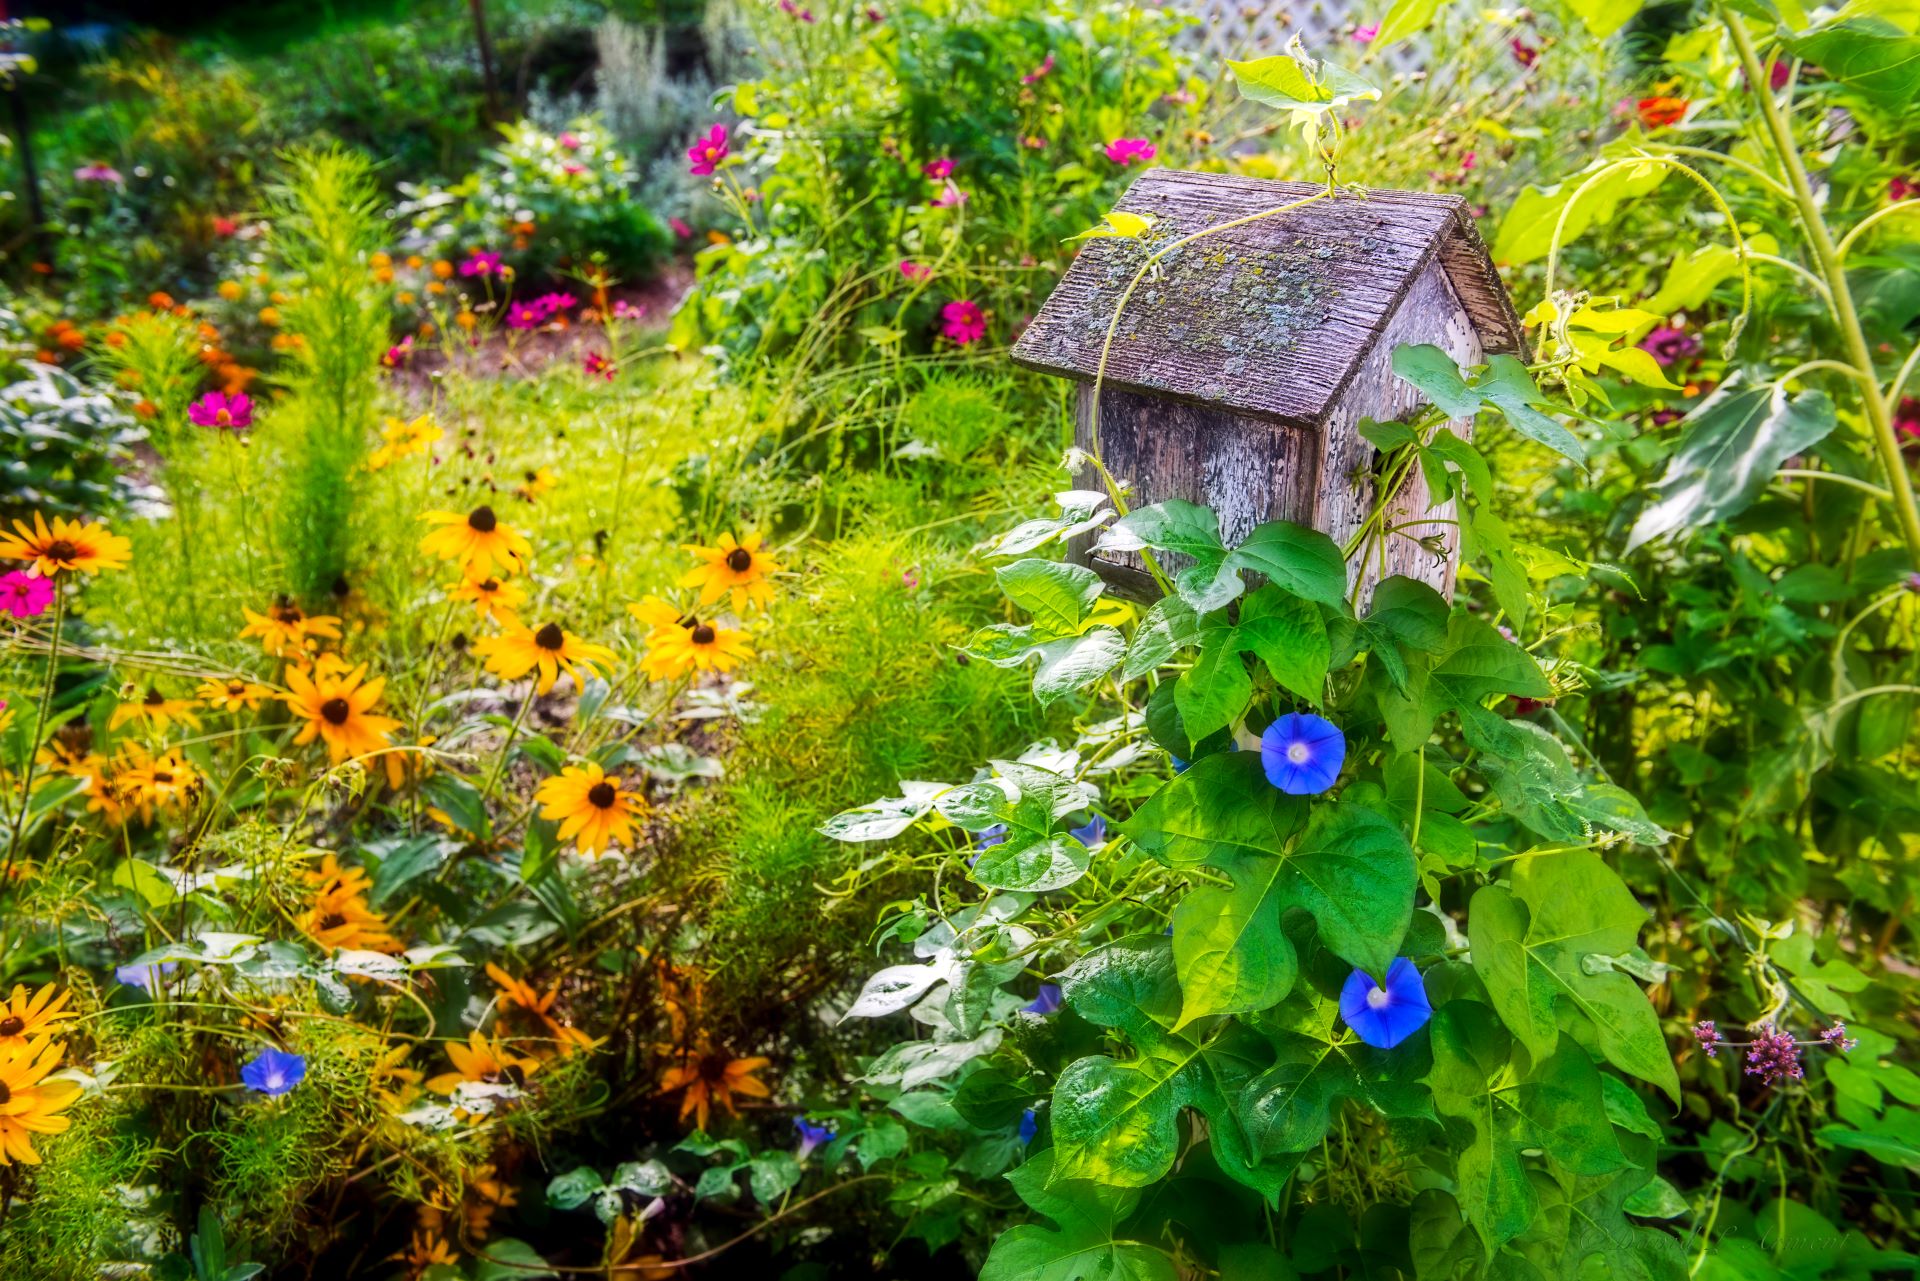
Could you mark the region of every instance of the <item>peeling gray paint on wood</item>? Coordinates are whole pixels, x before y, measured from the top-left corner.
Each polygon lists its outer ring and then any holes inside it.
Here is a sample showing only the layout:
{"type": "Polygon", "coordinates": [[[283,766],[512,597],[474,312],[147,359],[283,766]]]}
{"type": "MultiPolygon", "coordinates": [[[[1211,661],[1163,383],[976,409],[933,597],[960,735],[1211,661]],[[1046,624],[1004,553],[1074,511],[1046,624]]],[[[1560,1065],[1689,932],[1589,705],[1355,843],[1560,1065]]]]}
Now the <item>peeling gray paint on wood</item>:
{"type": "MultiPolygon", "coordinates": [[[[1420,404],[1420,395],[1390,372],[1391,350],[1401,343],[1434,342],[1465,366],[1493,351],[1521,351],[1523,331],[1462,200],[1457,196],[1376,191],[1364,199],[1343,196],[1222,232],[1176,251],[1137,287],[1115,333],[1100,397],[1099,451],[1111,474],[1132,485],[1131,506],[1179,497],[1214,507],[1229,545],[1264,520],[1287,519],[1323,530],[1343,546],[1371,510],[1374,448],[1356,431],[1361,420],[1398,418],[1420,404]]],[[[1075,443],[1094,453],[1091,382],[1120,296],[1147,255],[1178,237],[1283,205],[1317,190],[1311,185],[1154,169],[1138,179],[1116,208],[1156,218],[1154,240],[1095,239],[1080,254],[1012,351],[1017,364],[1080,380],[1075,443]]],[[[1440,536],[1444,558],[1399,535],[1354,562],[1364,604],[1378,578],[1400,572],[1451,592],[1459,542],[1450,504],[1428,512],[1425,482],[1416,472],[1395,503],[1394,521],[1434,520],[1407,532],[1440,536]]],[[[1091,555],[1083,539],[1071,552],[1096,568],[1123,593],[1149,599],[1156,591],[1135,554],[1091,555]]],[[[1101,485],[1089,468],[1075,479],[1082,489],[1101,485]]],[[[1451,425],[1468,436],[1471,421],[1451,425]]]]}

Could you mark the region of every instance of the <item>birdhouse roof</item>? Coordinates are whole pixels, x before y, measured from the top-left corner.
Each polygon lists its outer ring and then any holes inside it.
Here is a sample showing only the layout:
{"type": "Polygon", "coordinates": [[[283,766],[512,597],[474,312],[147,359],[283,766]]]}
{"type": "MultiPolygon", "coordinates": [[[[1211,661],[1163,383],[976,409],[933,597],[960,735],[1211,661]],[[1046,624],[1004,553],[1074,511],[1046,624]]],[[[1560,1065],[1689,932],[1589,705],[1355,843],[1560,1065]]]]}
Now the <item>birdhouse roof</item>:
{"type": "MultiPolygon", "coordinates": [[[[1102,385],[1209,405],[1317,429],[1426,266],[1437,258],[1486,352],[1520,352],[1522,328],[1461,196],[1403,191],[1371,191],[1364,198],[1346,193],[1205,237],[1170,252],[1135,289],[1115,331],[1102,385]]],[[[1323,186],[1156,168],[1139,177],[1115,209],[1152,218],[1152,231],[1142,239],[1104,238],[1089,240],[1012,350],[1014,362],[1044,372],[1091,381],[1120,297],[1147,257],[1184,236],[1296,201],[1323,186]]]]}

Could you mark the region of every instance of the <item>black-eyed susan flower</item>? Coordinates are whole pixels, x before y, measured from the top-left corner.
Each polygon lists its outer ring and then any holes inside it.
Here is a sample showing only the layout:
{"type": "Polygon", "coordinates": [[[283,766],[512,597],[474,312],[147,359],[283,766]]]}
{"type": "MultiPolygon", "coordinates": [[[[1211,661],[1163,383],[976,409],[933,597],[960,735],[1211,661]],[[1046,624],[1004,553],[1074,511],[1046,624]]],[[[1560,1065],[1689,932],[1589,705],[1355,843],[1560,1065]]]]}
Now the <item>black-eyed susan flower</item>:
{"type": "Polygon", "coordinates": [[[542,467],[525,471],[523,482],[515,488],[514,493],[521,500],[532,503],[551,491],[557,482],[555,476],[549,468],[542,467]]]}
{"type": "Polygon", "coordinates": [[[581,686],[587,677],[608,673],[617,660],[611,648],[583,641],[580,637],[551,622],[536,629],[515,622],[501,636],[482,638],[474,643],[475,652],[485,660],[487,670],[504,680],[516,680],[537,669],[539,674],[537,693],[548,693],[563,670],[581,686]]]}
{"type": "Polygon", "coordinates": [[[723,1051],[716,1051],[703,1035],[695,1045],[678,1053],[678,1062],[661,1074],[659,1090],[661,1094],[684,1091],[679,1116],[683,1120],[690,1114],[694,1114],[696,1129],[707,1129],[711,1109],[717,1105],[731,1115],[737,1115],[733,1101],[734,1094],[765,1098],[770,1094],[768,1088],[752,1074],[769,1065],[770,1060],[764,1057],[733,1058],[723,1051]]]}
{"type": "Polygon", "coordinates": [[[648,636],[648,650],[641,660],[642,671],[653,681],[677,678],[693,670],[727,672],[753,654],[745,632],[689,617],[679,625],[657,629],[648,636]]]}
{"type": "Polygon", "coordinates": [[[683,545],[683,549],[704,561],[681,579],[681,586],[700,588],[699,603],[704,606],[730,595],[732,608],[737,613],[744,613],[749,603],[765,607],[773,596],[768,577],[784,568],[762,550],[763,537],[756,532],[736,541],[732,534],[723,534],[715,546],[683,545]]]}
{"type": "Polygon", "coordinates": [[[130,539],[112,534],[105,525],[55,516],[50,525],[45,516],[36,512],[32,528],[16,518],[13,533],[0,532],[0,559],[30,561],[29,572],[48,578],[62,572],[80,572],[92,575],[102,570],[123,568],[131,559],[130,539]]]}
{"type": "Polygon", "coordinates": [[[16,985],[8,999],[0,1005],[0,1053],[20,1047],[29,1039],[64,1032],[66,1023],[77,1017],[77,1013],[66,1008],[71,996],[71,991],[58,991],[50,984],[29,995],[26,985],[16,985]]]}
{"type": "Polygon", "coordinates": [[[333,616],[321,615],[309,616],[287,596],[281,595],[264,615],[243,607],[242,612],[247,622],[239,634],[242,639],[258,637],[267,655],[275,657],[305,653],[314,639],[338,640],[340,636],[340,618],[333,616]]]}
{"type": "Polygon", "coordinates": [[[294,739],[296,744],[309,744],[317,737],[325,742],[330,760],[335,764],[387,748],[391,732],[399,728],[399,721],[373,712],[384,692],[385,678],[366,679],[366,663],[343,672],[335,664],[316,664],[311,674],[295,667],[286,672],[289,692],[279,695],[295,715],[306,722],[294,739]]]}
{"type": "Polygon", "coordinates": [[[110,715],[109,730],[115,730],[132,721],[138,721],[157,734],[164,733],[170,725],[177,722],[197,729],[201,723],[192,700],[168,698],[157,689],[149,687],[143,696],[120,703],[110,715]]]}
{"type": "Polygon", "coordinates": [[[507,575],[520,571],[532,554],[528,540],[511,526],[501,522],[490,506],[482,505],[465,514],[446,511],[431,511],[420,518],[437,526],[420,540],[421,551],[439,558],[456,562],[468,576],[482,576],[495,571],[507,575]]]}
{"type": "Polygon", "coordinates": [[[59,1115],[79,1097],[80,1089],[78,1082],[44,1080],[58,1065],[64,1053],[65,1044],[38,1037],[0,1046],[0,1166],[13,1163],[38,1164],[42,1161],[30,1142],[33,1134],[58,1134],[69,1128],[69,1118],[59,1115]]]}
{"type": "Polygon", "coordinates": [[[595,1048],[600,1042],[583,1031],[563,1023],[552,1011],[559,994],[558,984],[550,988],[543,994],[524,981],[513,977],[498,965],[488,961],[484,970],[500,991],[499,1002],[503,1010],[522,1010],[537,1023],[537,1029],[552,1037],[562,1058],[578,1050],[595,1048]]]}
{"type": "Polygon", "coordinates": [[[483,1241],[490,1233],[494,1218],[500,1210],[513,1208],[518,1202],[517,1190],[500,1176],[497,1167],[490,1161],[476,1167],[467,1183],[467,1196],[463,1209],[469,1237],[483,1241]]]}
{"type": "Polygon", "coordinates": [[[479,578],[468,577],[448,589],[452,600],[472,603],[480,619],[509,624],[517,622],[517,611],[528,599],[524,588],[514,580],[487,575],[479,578]]]}
{"type": "Polygon", "coordinates": [[[391,933],[385,916],[372,909],[364,896],[350,890],[337,888],[318,892],[297,921],[298,927],[328,953],[339,950],[368,951],[391,954],[403,951],[403,944],[391,933]]]}
{"type": "MultiPolygon", "coordinates": [[[[123,821],[128,816],[137,814],[142,822],[151,822],[158,811],[183,810],[201,795],[203,781],[198,771],[178,749],[168,749],[154,757],[138,741],[128,741],[116,755],[112,771],[105,781],[104,790],[112,796],[112,802],[100,806],[112,821],[123,821]]],[[[97,808],[90,801],[89,809],[97,808]]]]}
{"type": "Polygon", "coordinates": [[[197,689],[198,696],[207,706],[216,711],[257,710],[263,700],[270,697],[273,691],[266,686],[238,678],[204,681],[197,689]]]}
{"type": "Polygon", "coordinates": [[[560,821],[558,840],[574,840],[581,854],[594,857],[614,843],[631,844],[634,824],[644,819],[649,808],[642,795],[623,789],[620,778],[607,775],[599,764],[590,762],[583,766],[565,768],[560,775],[541,782],[535,797],[542,806],[541,817],[560,821]]]}
{"type": "Polygon", "coordinates": [[[445,1047],[454,1070],[437,1075],[427,1080],[427,1088],[439,1094],[452,1094],[461,1084],[508,1084],[520,1088],[540,1066],[537,1059],[516,1054],[502,1043],[498,1036],[489,1039],[476,1029],[471,1032],[467,1045],[452,1041],[445,1047]]]}
{"type": "Polygon", "coordinates": [[[638,603],[631,603],[626,607],[629,613],[652,633],[669,626],[684,625],[683,611],[673,604],[656,595],[649,594],[638,603]]]}
{"type": "Polygon", "coordinates": [[[444,432],[435,422],[431,414],[423,414],[410,421],[389,417],[382,430],[383,444],[369,455],[366,462],[368,470],[377,471],[411,455],[427,452],[431,446],[444,438],[444,432]]]}

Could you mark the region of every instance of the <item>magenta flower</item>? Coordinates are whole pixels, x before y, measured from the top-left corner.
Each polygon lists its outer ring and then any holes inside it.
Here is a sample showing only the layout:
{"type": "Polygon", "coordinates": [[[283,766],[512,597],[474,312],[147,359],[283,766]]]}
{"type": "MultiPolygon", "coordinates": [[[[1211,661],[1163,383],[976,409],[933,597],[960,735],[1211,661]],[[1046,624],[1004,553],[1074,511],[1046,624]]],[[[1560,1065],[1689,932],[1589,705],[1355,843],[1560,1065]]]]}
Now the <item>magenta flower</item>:
{"type": "Polygon", "coordinates": [[[44,612],[53,601],[54,587],[51,579],[16,570],[0,576],[0,611],[19,619],[34,617],[44,612]]]}
{"type": "Polygon", "coordinates": [[[124,182],[123,174],[106,164],[93,163],[76,168],[73,172],[73,176],[76,181],[118,185],[124,182]]]}
{"type": "Polygon", "coordinates": [[[922,171],[925,176],[937,182],[942,182],[950,178],[955,171],[955,162],[949,157],[942,157],[922,165],[922,171]]]}
{"type": "Polygon", "coordinates": [[[965,204],[970,197],[949,180],[931,202],[934,208],[956,208],[965,204]]]}
{"type": "Polygon", "coordinates": [[[517,330],[530,330],[538,327],[548,318],[535,302],[522,301],[512,304],[508,309],[506,321],[508,327],[517,330]]]}
{"type": "Polygon", "coordinates": [[[548,318],[573,309],[578,305],[578,300],[573,294],[562,292],[553,292],[540,296],[533,304],[548,318]]]}
{"type": "Polygon", "coordinates": [[[1701,1020],[1694,1025],[1692,1032],[1707,1058],[1716,1060],[1718,1048],[1723,1041],[1713,1020],[1701,1020]]]}
{"type": "Polygon", "coordinates": [[[1048,76],[1056,64],[1054,54],[1050,51],[1041,63],[1033,70],[1020,77],[1020,83],[1024,85],[1030,85],[1048,76]]]}
{"type": "Polygon", "coordinates": [[[557,137],[558,145],[568,151],[576,151],[583,145],[581,139],[570,132],[565,132],[557,137]]]}
{"type": "Polygon", "coordinates": [[[1888,182],[1888,198],[1895,203],[1920,195],[1920,180],[1897,175],[1888,182]]]}
{"type": "Polygon", "coordinates": [[[1894,425],[1898,434],[1916,441],[1920,441],[1920,397],[1903,397],[1897,405],[1894,415],[1894,425]]]}
{"type": "Polygon", "coordinates": [[[459,274],[463,277],[482,277],[499,274],[501,269],[501,255],[497,253],[475,250],[459,266],[459,274]]]}
{"type": "Polygon", "coordinates": [[[885,15],[879,8],[870,6],[865,11],[865,16],[869,22],[876,24],[882,23],[885,19],[885,15]]]}
{"type": "Polygon", "coordinates": [[[804,23],[811,23],[816,20],[810,8],[803,8],[793,2],[795,0],[779,0],[778,8],[782,11],[804,23]]]}
{"type": "Polygon", "coordinates": [[[1510,52],[1516,63],[1523,68],[1531,68],[1537,62],[1539,55],[1539,49],[1528,44],[1518,37],[1513,37],[1509,42],[1510,52]]]}
{"type": "Polygon", "coordinates": [[[1152,161],[1157,156],[1157,148],[1147,140],[1122,138],[1110,141],[1105,150],[1107,158],[1112,162],[1123,166],[1130,166],[1136,161],[1144,163],[1152,161]]]}
{"type": "Polygon", "coordinates": [[[1845,1023],[1836,1019],[1833,1025],[1820,1033],[1820,1039],[1831,1048],[1843,1053],[1849,1052],[1858,1046],[1858,1039],[1847,1037],[1845,1023]]]}
{"type": "Polygon", "coordinates": [[[980,307],[972,301],[958,300],[947,303],[942,310],[942,335],[961,345],[967,345],[984,337],[986,332],[986,317],[980,307]]]}
{"type": "Polygon", "coordinates": [[[598,377],[610,382],[615,379],[615,366],[604,354],[597,352],[590,352],[583,359],[583,372],[589,377],[598,377]]]}
{"type": "Polygon", "coordinates": [[[612,314],[615,320],[639,321],[647,315],[647,309],[643,306],[636,305],[623,300],[616,300],[613,305],[612,314]]]}
{"type": "Polygon", "coordinates": [[[587,172],[587,167],[576,162],[565,162],[562,166],[563,173],[569,176],[577,176],[587,172]]]}
{"type": "Polygon", "coordinates": [[[1375,22],[1357,28],[1352,34],[1352,40],[1356,43],[1363,45],[1370,44],[1377,38],[1381,23],[1375,22]]]}
{"type": "Polygon", "coordinates": [[[1665,366],[1693,357],[1702,349],[1699,337],[1671,327],[1658,327],[1639,343],[1639,347],[1651,354],[1658,364],[1665,366]]]}
{"type": "Polygon", "coordinates": [[[729,154],[729,144],[725,124],[715,123],[707,134],[693,144],[687,151],[690,162],[690,173],[694,176],[705,176],[713,174],[729,154]]]}
{"type": "Polygon", "coordinates": [[[686,222],[677,216],[673,216],[668,219],[670,228],[679,239],[690,239],[694,233],[693,228],[686,222]]]}
{"type": "Polygon", "coordinates": [[[898,265],[899,272],[909,281],[917,282],[930,279],[933,273],[931,267],[917,263],[909,259],[902,259],[898,265]]]}
{"type": "Polygon", "coordinates": [[[391,369],[401,368],[409,362],[413,349],[414,338],[409,334],[398,344],[389,348],[382,358],[381,362],[384,368],[391,369]]]}
{"type": "Polygon", "coordinates": [[[228,393],[215,391],[207,393],[189,407],[188,414],[192,424],[223,430],[241,431],[251,427],[253,420],[253,401],[243,392],[228,393]]]}
{"type": "Polygon", "coordinates": [[[1761,1027],[1748,1045],[1745,1074],[1760,1077],[1763,1084],[1771,1086],[1787,1080],[1801,1080],[1804,1076],[1799,1046],[1790,1034],[1769,1023],[1761,1027]]]}

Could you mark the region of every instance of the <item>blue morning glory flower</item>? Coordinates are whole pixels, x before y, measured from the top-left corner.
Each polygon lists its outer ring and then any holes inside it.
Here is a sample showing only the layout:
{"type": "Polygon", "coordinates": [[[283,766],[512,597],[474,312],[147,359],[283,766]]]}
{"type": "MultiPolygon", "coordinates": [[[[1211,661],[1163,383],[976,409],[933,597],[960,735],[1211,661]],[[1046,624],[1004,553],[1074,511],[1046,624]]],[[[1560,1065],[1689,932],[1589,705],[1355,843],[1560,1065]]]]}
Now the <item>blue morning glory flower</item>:
{"type": "Polygon", "coordinates": [[[1003,823],[985,828],[973,834],[969,840],[975,851],[967,857],[968,866],[973,867],[986,850],[1005,843],[1008,838],[1009,828],[1003,823]]]}
{"type": "Polygon", "coordinates": [[[1291,713],[1275,720],[1262,735],[1261,758],[1268,780],[1276,787],[1289,795],[1314,795],[1326,791],[1338,778],[1346,752],[1346,742],[1340,729],[1324,718],[1308,713],[1291,713]]]}
{"type": "Polygon", "coordinates": [[[1040,986],[1038,997],[1021,1009],[1025,1012],[1045,1017],[1058,1010],[1062,1004],[1062,992],[1059,985],[1044,983],[1040,986]]]}
{"type": "Polygon", "coordinates": [[[1355,969],[1342,988],[1339,1013],[1347,1024],[1367,1045],[1390,1050],[1428,1022],[1432,1013],[1420,973],[1407,957],[1398,957],[1389,968],[1384,987],[1363,970],[1355,969]]]}
{"type": "Polygon", "coordinates": [[[1081,827],[1069,829],[1069,833],[1085,846],[1092,847],[1103,844],[1107,838],[1107,823],[1102,815],[1095,813],[1088,824],[1081,827]]]}
{"type": "Polygon", "coordinates": [[[830,1126],[810,1124],[804,1117],[794,1117],[794,1126],[800,1137],[800,1141],[796,1153],[796,1160],[804,1161],[815,1148],[834,1141],[838,1135],[830,1126]]]}
{"type": "Polygon", "coordinates": [[[1021,1116],[1018,1133],[1020,1142],[1024,1145],[1030,1144],[1037,1133],[1037,1118],[1034,1109],[1026,1109],[1021,1116]]]}
{"type": "Polygon", "coordinates": [[[262,1049],[253,1059],[242,1067],[240,1074],[243,1082],[249,1090],[271,1096],[283,1095],[293,1089],[304,1077],[306,1070],[306,1061],[303,1057],[268,1047],[262,1049]]]}
{"type": "Polygon", "coordinates": [[[1174,772],[1177,775],[1185,772],[1189,767],[1189,762],[1182,758],[1169,754],[1169,760],[1174,772]]]}
{"type": "Polygon", "coordinates": [[[119,983],[141,989],[152,995],[160,985],[162,976],[174,972],[177,968],[177,963],[169,961],[147,966],[126,965],[115,967],[115,978],[119,983]]]}

